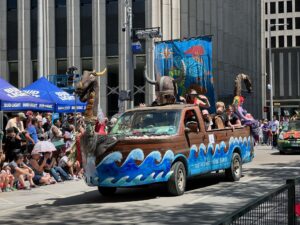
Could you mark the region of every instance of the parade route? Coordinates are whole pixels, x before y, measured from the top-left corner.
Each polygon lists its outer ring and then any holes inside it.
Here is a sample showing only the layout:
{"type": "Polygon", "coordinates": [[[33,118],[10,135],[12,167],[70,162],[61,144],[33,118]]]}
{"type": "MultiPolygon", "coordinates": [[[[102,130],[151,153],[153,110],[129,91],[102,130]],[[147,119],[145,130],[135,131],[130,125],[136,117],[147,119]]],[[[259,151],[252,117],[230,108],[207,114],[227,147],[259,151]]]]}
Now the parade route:
{"type": "Polygon", "coordinates": [[[19,191],[7,193],[0,193],[0,212],[1,224],[211,224],[219,220],[225,215],[243,206],[252,200],[283,184],[287,178],[299,176],[300,162],[299,164],[300,155],[281,155],[275,150],[261,146],[256,148],[254,162],[244,165],[244,175],[239,182],[231,183],[225,180],[223,173],[206,175],[190,180],[185,195],[177,197],[170,197],[162,185],[154,185],[149,188],[119,189],[114,197],[101,197],[96,188],[86,186],[83,181],[73,181],[37,188],[30,191],[19,191]]]}

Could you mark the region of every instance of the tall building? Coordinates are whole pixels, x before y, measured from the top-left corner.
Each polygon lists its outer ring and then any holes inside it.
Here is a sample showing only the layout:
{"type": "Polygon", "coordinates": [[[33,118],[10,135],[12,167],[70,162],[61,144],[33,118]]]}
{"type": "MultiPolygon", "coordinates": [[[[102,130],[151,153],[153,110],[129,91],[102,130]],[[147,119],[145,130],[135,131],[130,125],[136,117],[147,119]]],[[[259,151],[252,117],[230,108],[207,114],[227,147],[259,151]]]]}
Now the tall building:
{"type": "MultiPolygon", "coordinates": [[[[282,115],[287,112],[292,113],[300,108],[300,0],[265,0],[263,7],[264,14],[265,44],[268,51],[271,46],[273,66],[273,90],[274,112],[278,115],[282,115]],[[271,24],[271,43],[269,43],[269,24],[271,24]]],[[[266,58],[266,67],[267,83],[269,83],[269,55],[267,50],[266,58]]],[[[269,100],[270,98],[269,91],[267,91],[267,101],[269,106],[269,100]]]]}
{"type": "MultiPolygon", "coordinates": [[[[76,66],[81,71],[94,69],[99,71],[107,67],[108,75],[100,79],[100,104],[103,111],[111,115],[118,111],[118,94],[120,90],[126,90],[129,86],[128,67],[126,54],[129,50],[128,38],[121,28],[124,24],[125,13],[124,8],[125,4],[132,6],[133,20],[133,28],[160,27],[163,36],[155,41],[194,37],[204,35],[213,35],[213,71],[215,82],[216,97],[230,104],[233,98],[234,78],[238,73],[245,73],[251,75],[254,91],[246,101],[246,106],[256,116],[261,116],[263,103],[262,98],[264,87],[262,81],[265,71],[261,62],[264,57],[262,53],[261,6],[261,0],[127,0],[91,0],[0,0],[0,74],[16,86],[23,87],[38,78],[38,74],[64,74],[69,66],[76,66]],[[41,11],[42,20],[38,15],[41,11]]],[[[142,41],[143,51],[134,56],[134,105],[153,100],[153,90],[145,81],[143,77],[145,63],[152,64],[152,45],[150,40],[142,41]]],[[[148,74],[153,77],[153,70],[148,67],[148,74]]]]}

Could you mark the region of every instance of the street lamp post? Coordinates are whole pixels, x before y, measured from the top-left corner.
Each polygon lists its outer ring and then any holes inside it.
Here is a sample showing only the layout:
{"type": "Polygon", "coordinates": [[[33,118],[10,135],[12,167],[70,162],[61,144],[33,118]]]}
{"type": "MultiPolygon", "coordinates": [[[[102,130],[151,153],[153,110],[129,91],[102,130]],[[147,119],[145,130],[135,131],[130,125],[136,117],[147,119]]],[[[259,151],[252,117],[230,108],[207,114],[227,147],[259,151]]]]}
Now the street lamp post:
{"type": "MultiPolygon", "coordinates": [[[[154,60],[155,56],[154,57],[155,44],[154,39],[157,38],[161,38],[162,36],[161,32],[160,31],[160,27],[150,27],[152,28],[138,29],[134,29],[136,37],[140,40],[151,40],[151,46],[148,47],[152,50],[148,51],[152,53],[152,64],[154,64],[154,60]]],[[[153,69],[153,75],[154,73],[154,69],[155,68],[150,68],[150,63],[148,59],[146,66],[148,66],[146,67],[152,70],[153,69]]],[[[153,99],[152,100],[153,102],[153,99]]]]}
{"type": "Polygon", "coordinates": [[[282,23],[275,24],[271,24],[270,19],[269,21],[268,31],[269,33],[268,37],[269,49],[269,77],[270,84],[269,82],[270,96],[270,120],[274,119],[273,118],[273,71],[271,49],[271,28],[274,27],[278,26],[282,26],[287,25],[282,23]]]}

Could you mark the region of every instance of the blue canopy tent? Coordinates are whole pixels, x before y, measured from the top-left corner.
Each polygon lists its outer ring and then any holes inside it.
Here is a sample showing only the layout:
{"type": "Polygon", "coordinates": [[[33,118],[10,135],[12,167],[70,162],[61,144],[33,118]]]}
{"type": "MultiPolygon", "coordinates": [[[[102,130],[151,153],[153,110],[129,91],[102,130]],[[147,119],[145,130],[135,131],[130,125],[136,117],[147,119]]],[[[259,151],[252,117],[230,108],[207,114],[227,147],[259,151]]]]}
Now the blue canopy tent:
{"type": "Polygon", "coordinates": [[[28,110],[43,111],[53,111],[54,107],[53,103],[49,101],[34,97],[33,97],[18,89],[10,84],[5,80],[0,77],[0,110],[3,111],[24,111],[28,110]]]}
{"type": "Polygon", "coordinates": [[[76,112],[83,112],[85,109],[86,103],[82,103],[77,99],[75,103],[75,97],[72,95],[62,90],[47,80],[46,78],[42,77],[30,85],[21,90],[32,96],[38,97],[52,102],[55,106],[54,108],[54,112],[61,113],[70,113],[75,111],[75,104],[77,107],[76,112]]]}

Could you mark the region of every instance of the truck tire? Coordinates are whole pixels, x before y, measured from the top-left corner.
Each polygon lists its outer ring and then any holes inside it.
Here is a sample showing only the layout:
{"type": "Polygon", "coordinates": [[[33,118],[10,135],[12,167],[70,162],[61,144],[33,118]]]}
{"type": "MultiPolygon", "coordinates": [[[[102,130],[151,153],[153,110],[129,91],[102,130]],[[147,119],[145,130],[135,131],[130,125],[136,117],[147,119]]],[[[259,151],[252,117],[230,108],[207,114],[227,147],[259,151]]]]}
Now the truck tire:
{"type": "Polygon", "coordinates": [[[186,185],[186,170],[184,165],[181,161],[177,161],[172,165],[171,170],[173,173],[169,179],[167,183],[168,193],[174,196],[178,196],[184,194],[185,189],[186,185]]]}
{"type": "Polygon", "coordinates": [[[242,175],[242,161],[240,155],[237,153],[233,153],[232,160],[231,159],[231,164],[230,168],[226,169],[225,168],[225,172],[226,178],[230,181],[236,181],[240,180],[240,179],[242,175]]]}
{"type": "Polygon", "coordinates": [[[106,196],[113,196],[115,193],[117,189],[116,187],[104,187],[98,186],[98,190],[101,195],[106,196]]]}

